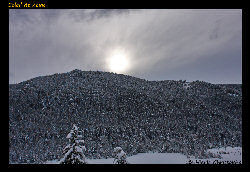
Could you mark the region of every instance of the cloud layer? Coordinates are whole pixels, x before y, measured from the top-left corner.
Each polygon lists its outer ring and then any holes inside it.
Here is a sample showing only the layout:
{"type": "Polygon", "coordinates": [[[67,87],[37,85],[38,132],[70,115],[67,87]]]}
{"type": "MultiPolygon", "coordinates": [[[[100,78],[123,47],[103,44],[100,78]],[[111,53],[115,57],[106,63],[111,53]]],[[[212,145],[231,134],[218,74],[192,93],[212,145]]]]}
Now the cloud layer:
{"type": "Polygon", "coordinates": [[[10,79],[10,83],[17,83],[38,76],[66,72],[70,71],[74,69],[108,71],[106,60],[109,52],[115,49],[120,48],[127,52],[132,63],[126,74],[150,80],[186,79],[188,81],[201,80],[213,83],[241,83],[242,25],[242,14],[241,10],[128,10],[97,10],[43,9],[41,10],[9,9],[9,47],[10,55],[9,59],[10,69],[9,75],[10,79]]]}

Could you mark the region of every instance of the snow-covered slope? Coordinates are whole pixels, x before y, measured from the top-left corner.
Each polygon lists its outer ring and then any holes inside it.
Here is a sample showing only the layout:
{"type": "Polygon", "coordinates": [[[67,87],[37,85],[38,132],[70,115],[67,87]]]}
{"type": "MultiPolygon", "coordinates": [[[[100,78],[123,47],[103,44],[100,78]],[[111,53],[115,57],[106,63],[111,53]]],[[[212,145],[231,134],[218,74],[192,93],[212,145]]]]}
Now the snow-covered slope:
{"type": "MultiPolygon", "coordinates": [[[[198,159],[197,159],[193,157],[188,157],[180,153],[139,153],[139,154],[128,157],[127,159],[130,164],[230,164],[228,163],[235,164],[241,164],[242,162],[242,148],[240,147],[231,148],[233,147],[226,147],[228,148],[213,149],[209,149],[208,151],[215,154],[215,155],[220,156],[220,158],[198,159]]],[[[110,158],[106,159],[87,159],[88,164],[113,164],[114,158],[110,158]]],[[[48,164],[58,164],[59,160],[56,160],[52,161],[48,161],[44,163],[48,164]]]]}

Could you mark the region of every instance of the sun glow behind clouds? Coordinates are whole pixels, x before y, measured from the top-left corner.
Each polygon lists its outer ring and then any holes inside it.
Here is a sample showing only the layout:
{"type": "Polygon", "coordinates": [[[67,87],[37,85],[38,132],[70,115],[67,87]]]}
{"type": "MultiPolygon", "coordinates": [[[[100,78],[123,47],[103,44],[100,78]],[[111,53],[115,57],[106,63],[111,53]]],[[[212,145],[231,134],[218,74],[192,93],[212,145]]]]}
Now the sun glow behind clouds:
{"type": "Polygon", "coordinates": [[[128,55],[124,50],[120,49],[114,49],[116,50],[112,50],[109,54],[107,60],[108,69],[113,72],[118,73],[123,73],[127,71],[129,67],[129,59],[128,55]]]}

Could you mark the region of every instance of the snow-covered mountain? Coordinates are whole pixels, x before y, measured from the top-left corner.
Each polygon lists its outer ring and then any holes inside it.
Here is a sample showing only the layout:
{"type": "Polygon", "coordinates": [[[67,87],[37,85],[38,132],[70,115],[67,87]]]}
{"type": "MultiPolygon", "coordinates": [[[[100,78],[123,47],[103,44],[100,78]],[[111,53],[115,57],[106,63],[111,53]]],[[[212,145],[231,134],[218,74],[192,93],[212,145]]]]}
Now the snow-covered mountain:
{"type": "Polygon", "coordinates": [[[200,81],[191,82],[170,80],[162,81],[149,81],[125,75],[106,72],[73,70],[67,73],[39,77],[17,84],[9,84],[9,163],[41,163],[45,161],[62,158],[62,150],[67,142],[66,137],[73,124],[77,124],[79,128],[83,130],[86,149],[85,154],[87,158],[108,158],[112,156],[113,147],[120,146],[129,156],[150,151],[165,152],[180,152],[186,155],[193,155],[199,158],[209,156],[204,150],[224,146],[241,147],[242,133],[242,87],[238,84],[212,84],[200,81]]]}

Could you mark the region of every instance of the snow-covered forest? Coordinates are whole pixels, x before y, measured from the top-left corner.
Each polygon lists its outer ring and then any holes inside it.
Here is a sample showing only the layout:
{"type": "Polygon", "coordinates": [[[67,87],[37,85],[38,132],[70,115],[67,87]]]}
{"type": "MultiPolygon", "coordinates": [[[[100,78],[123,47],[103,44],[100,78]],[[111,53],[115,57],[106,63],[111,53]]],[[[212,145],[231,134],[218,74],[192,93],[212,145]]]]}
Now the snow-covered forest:
{"type": "Polygon", "coordinates": [[[17,84],[9,84],[9,163],[42,163],[62,158],[64,146],[68,143],[66,137],[75,123],[82,131],[82,135],[86,149],[84,153],[87,159],[96,159],[113,158],[114,148],[121,147],[128,157],[142,153],[152,152],[165,153],[181,153],[186,156],[197,158],[217,158],[211,153],[207,152],[208,149],[227,147],[242,147],[242,88],[240,84],[212,84],[201,81],[192,82],[167,80],[163,81],[149,81],[125,75],[106,72],[73,70],[67,73],[39,77],[17,84]]]}

